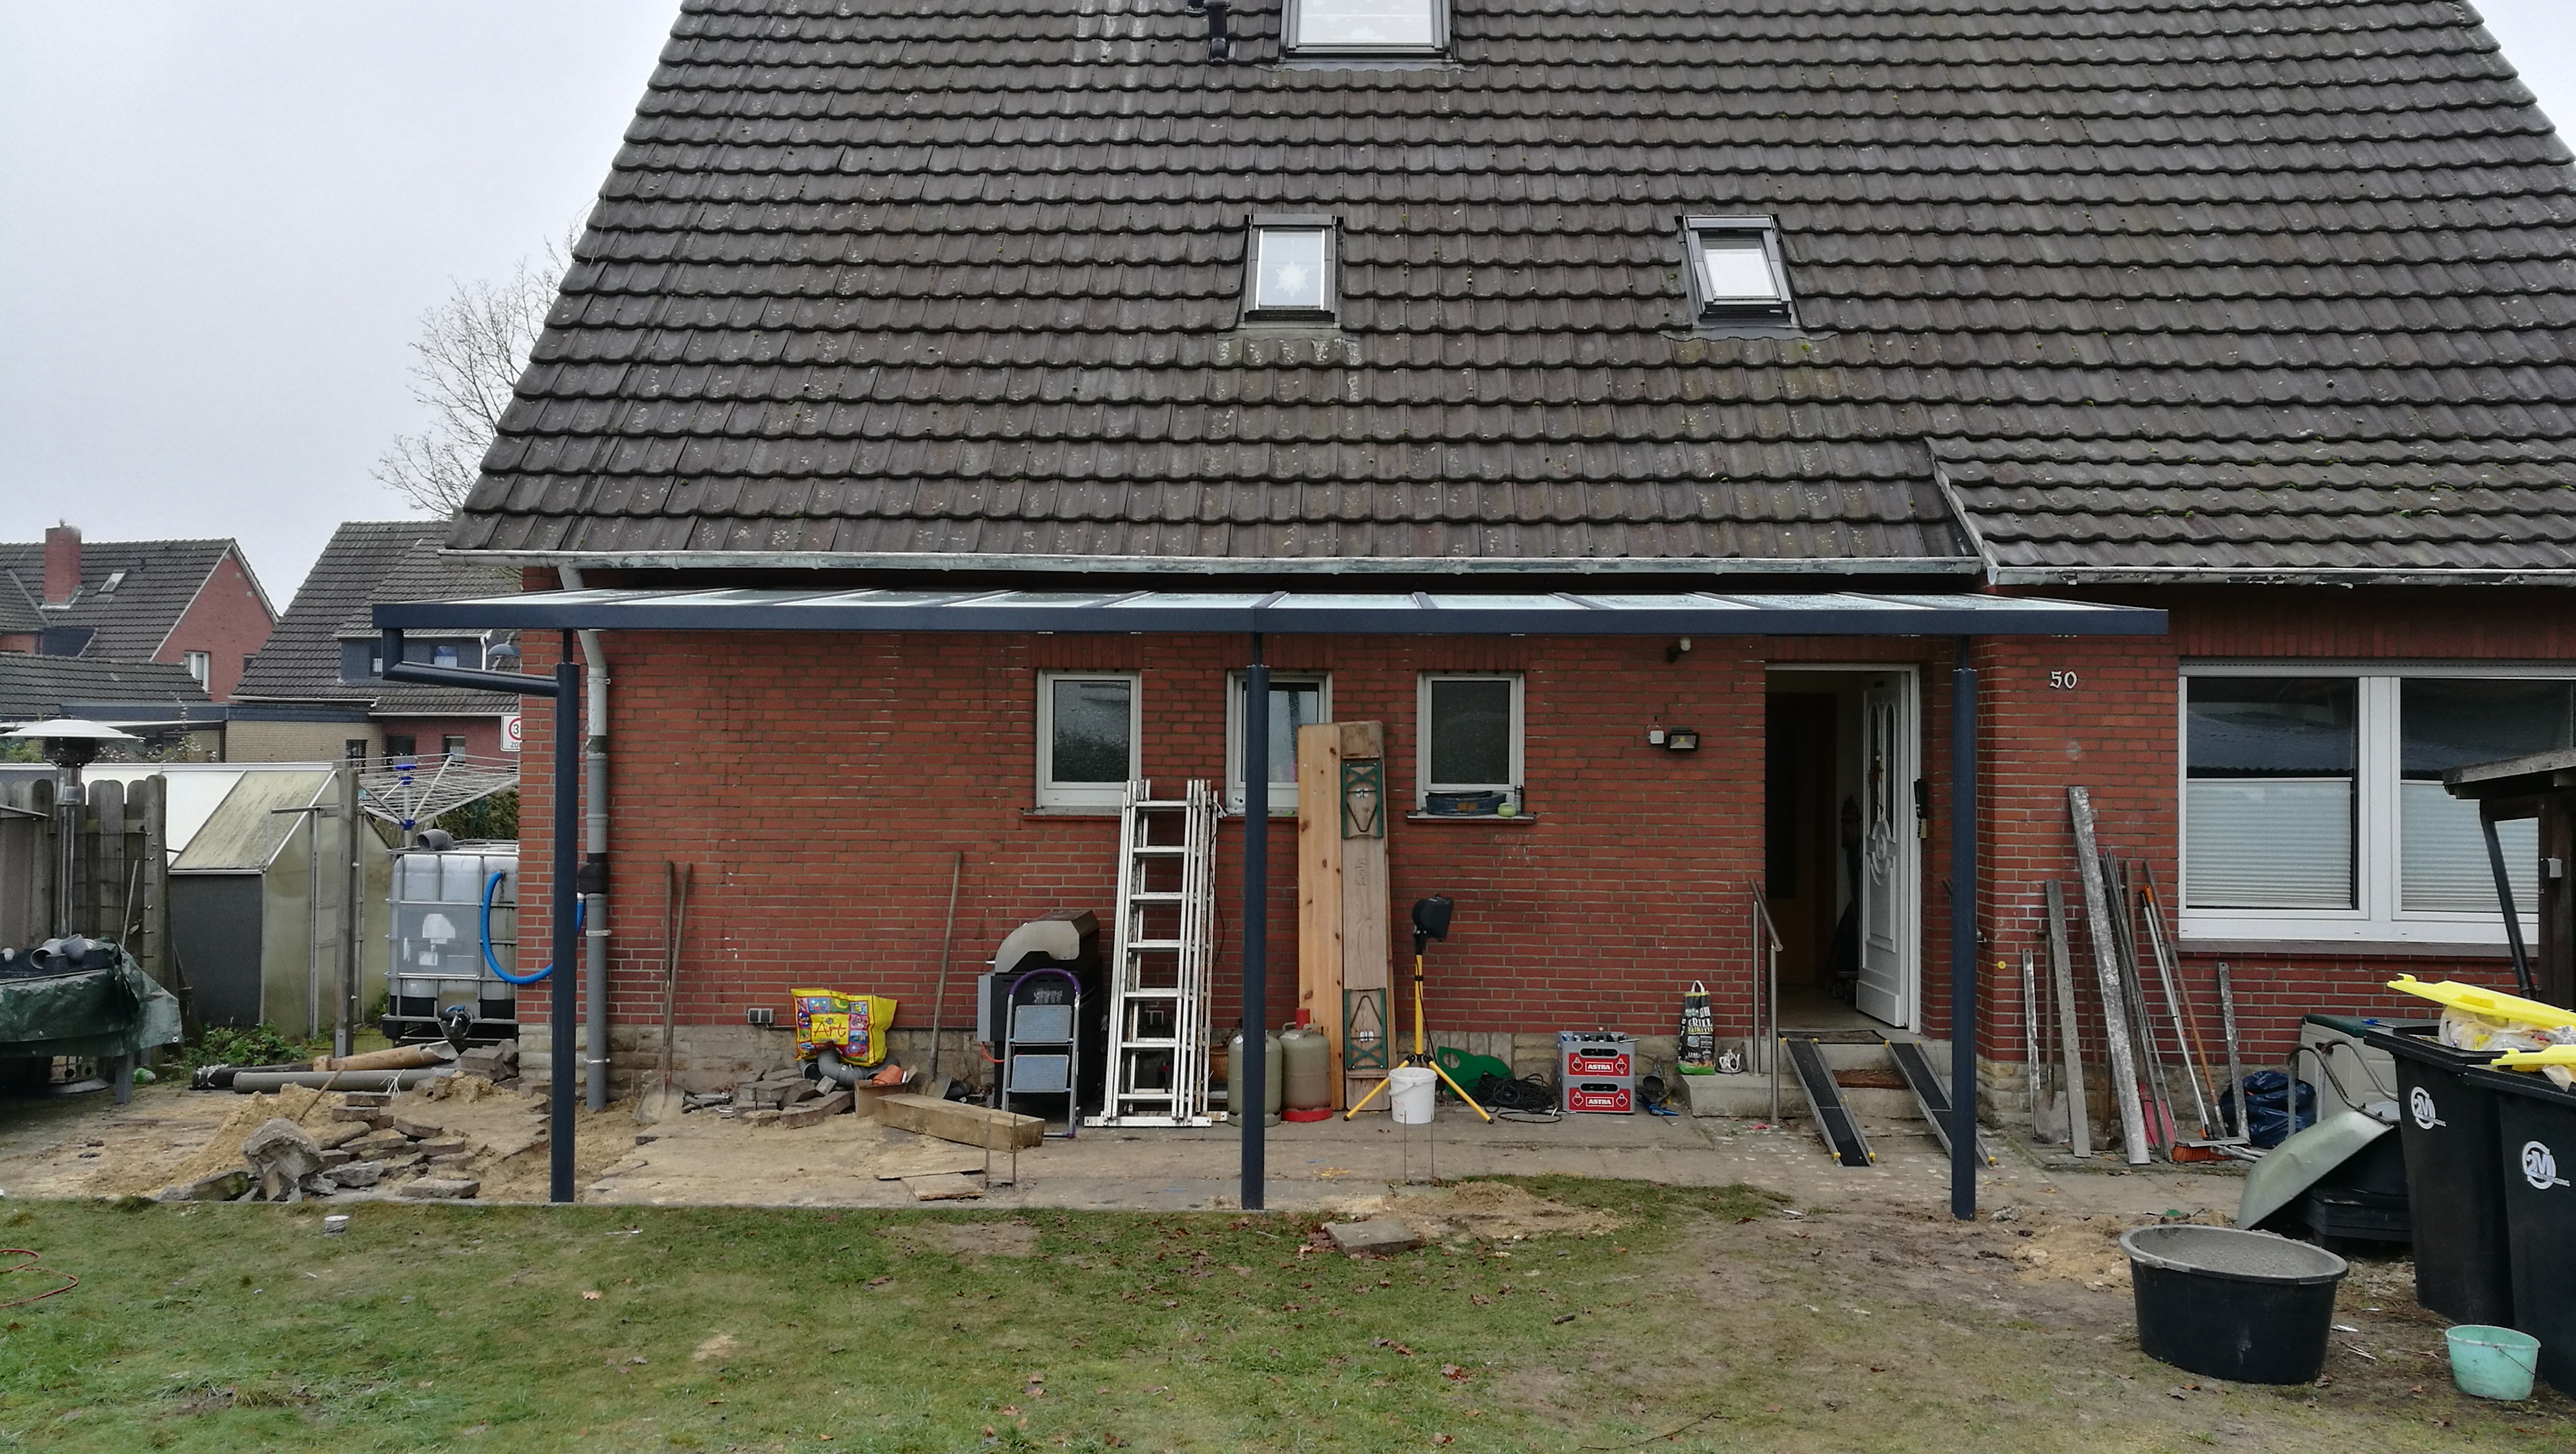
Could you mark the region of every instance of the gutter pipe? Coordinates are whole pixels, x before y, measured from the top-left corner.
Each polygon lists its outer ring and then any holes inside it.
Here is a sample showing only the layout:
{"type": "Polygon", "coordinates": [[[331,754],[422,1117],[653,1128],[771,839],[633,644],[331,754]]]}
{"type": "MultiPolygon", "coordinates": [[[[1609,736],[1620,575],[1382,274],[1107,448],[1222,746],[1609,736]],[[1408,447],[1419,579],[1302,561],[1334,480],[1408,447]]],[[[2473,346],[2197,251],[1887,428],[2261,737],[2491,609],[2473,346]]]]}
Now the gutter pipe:
{"type": "MultiPolygon", "coordinates": [[[[583,748],[587,798],[583,863],[577,876],[577,886],[584,897],[585,951],[583,980],[587,1050],[585,1056],[586,1105],[593,1113],[604,1109],[609,1101],[610,1041],[608,994],[609,917],[609,734],[610,668],[599,631],[582,629],[577,634],[587,669],[586,737],[583,748]]],[[[579,567],[567,565],[558,568],[559,579],[567,590],[584,590],[579,567]]]]}

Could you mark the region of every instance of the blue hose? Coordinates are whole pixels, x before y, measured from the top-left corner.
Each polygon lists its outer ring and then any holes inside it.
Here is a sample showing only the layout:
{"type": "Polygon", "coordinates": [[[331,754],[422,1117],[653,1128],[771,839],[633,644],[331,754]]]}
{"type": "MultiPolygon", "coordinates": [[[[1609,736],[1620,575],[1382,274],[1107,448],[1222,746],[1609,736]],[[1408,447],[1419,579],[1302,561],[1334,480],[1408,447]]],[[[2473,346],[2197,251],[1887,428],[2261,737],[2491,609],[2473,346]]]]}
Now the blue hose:
{"type": "MultiPolygon", "coordinates": [[[[495,892],[506,876],[506,872],[494,872],[489,877],[482,897],[479,924],[479,935],[481,950],[485,964],[494,975],[513,985],[531,985],[546,979],[554,969],[552,963],[524,976],[512,973],[502,968],[495,957],[490,932],[490,922],[495,892]]],[[[579,933],[586,913],[586,901],[577,899],[575,929],[579,933]]]]}

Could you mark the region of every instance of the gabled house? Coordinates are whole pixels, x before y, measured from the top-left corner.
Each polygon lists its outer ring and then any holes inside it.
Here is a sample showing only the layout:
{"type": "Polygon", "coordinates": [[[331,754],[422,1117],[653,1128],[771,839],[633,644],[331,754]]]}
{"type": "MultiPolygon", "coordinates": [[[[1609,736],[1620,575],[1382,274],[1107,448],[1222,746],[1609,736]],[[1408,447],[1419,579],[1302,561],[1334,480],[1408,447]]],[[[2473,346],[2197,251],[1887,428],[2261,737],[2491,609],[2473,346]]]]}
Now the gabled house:
{"type": "Polygon", "coordinates": [[[276,620],[275,611],[237,543],[231,539],[89,542],[75,526],[48,528],[42,543],[0,543],[0,653],[27,653],[121,664],[157,663],[183,667],[215,702],[228,700],[250,656],[261,648],[276,620]]]}
{"type": "MultiPolygon", "coordinates": [[[[898,997],[912,1027],[933,999],[951,854],[967,855],[960,958],[1049,908],[1111,906],[1118,783],[1223,776],[1241,748],[1245,622],[1349,609],[1355,629],[1268,635],[1275,719],[1385,722],[1394,901],[1448,892],[1459,909],[1430,997],[1441,1037],[1521,1054],[1564,1027],[1670,1034],[1686,985],[1706,981],[1730,1039],[1763,1026],[1762,914],[1785,942],[1775,1023],[1951,1034],[1948,965],[1980,965],[1975,1053],[1993,1092],[2017,1089],[2026,1011],[2013,965],[2040,946],[2044,883],[2075,881],[2066,789],[2087,788],[2107,847],[2153,870],[2205,1025],[2218,961],[2233,965],[2250,1060],[2279,1060],[2307,1010],[2396,1011],[2391,974],[2510,979],[2473,813],[2441,794],[2442,768],[2576,741],[2576,179],[2566,150],[2468,6],[2391,0],[1864,0],[1841,4],[1270,0],[1234,7],[1226,41],[1184,6],[1073,8],[1010,0],[694,0],[684,7],[449,549],[528,573],[524,600],[380,614],[413,630],[529,625],[532,672],[588,628],[612,668],[610,795],[613,895],[659,893],[650,858],[703,864],[680,1003],[710,1061],[744,1040],[743,1015],[817,976],[898,997]],[[1942,612],[2050,605],[2163,611],[2161,636],[1978,629],[1942,612]],[[1013,607],[1021,634],[946,634],[978,602],[1013,607]],[[1697,629],[1589,635],[1629,607],[1697,629]],[[1527,612],[1523,634],[1475,626],[1479,612],[1527,612]],[[1951,887],[1978,906],[1954,939],[1951,887]]],[[[662,949],[637,913],[614,927],[615,1044],[652,1042],[662,949]]],[[[1293,866],[1274,848],[1268,960],[1294,964],[1293,866]]],[[[542,900],[546,822],[531,813],[524,904],[542,900]]],[[[2529,836],[2507,840],[2528,901],[2540,864],[2529,836]]],[[[1266,1021],[1290,1017],[1294,976],[1273,972],[1266,1021]]]]}
{"type": "MultiPolygon", "coordinates": [[[[343,522],[320,554],[274,632],[243,675],[231,714],[227,756],[233,761],[382,760],[462,755],[498,760],[518,749],[505,727],[517,704],[492,694],[385,682],[370,607],[380,602],[509,589],[516,573],[442,555],[443,521],[343,522]]],[[[415,660],[474,669],[498,664],[515,648],[506,637],[469,632],[450,635],[423,634],[410,643],[415,660]]]]}

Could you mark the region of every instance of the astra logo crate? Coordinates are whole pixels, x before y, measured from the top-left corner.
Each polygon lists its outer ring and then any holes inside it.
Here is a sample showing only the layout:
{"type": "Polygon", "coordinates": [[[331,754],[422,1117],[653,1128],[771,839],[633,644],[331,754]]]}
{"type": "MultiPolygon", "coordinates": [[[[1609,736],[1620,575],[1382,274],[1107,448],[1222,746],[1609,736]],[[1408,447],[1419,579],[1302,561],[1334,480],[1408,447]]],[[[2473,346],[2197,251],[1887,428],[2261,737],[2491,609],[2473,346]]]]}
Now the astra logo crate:
{"type": "Polygon", "coordinates": [[[1636,1056],[1634,1037],[1610,1032],[1583,1032],[1561,1031],[1558,1036],[1560,1055],[1559,1077],[1565,1081],[1607,1079],[1624,1080],[1634,1076],[1636,1056]]]}
{"type": "Polygon", "coordinates": [[[1634,1110],[1634,1091],[1630,1085],[1607,1082],[1569,1083],[1565,1092],[1565,1109],[1572,1113],[1598,1113],[1631,1114],[1634,1110]]]}

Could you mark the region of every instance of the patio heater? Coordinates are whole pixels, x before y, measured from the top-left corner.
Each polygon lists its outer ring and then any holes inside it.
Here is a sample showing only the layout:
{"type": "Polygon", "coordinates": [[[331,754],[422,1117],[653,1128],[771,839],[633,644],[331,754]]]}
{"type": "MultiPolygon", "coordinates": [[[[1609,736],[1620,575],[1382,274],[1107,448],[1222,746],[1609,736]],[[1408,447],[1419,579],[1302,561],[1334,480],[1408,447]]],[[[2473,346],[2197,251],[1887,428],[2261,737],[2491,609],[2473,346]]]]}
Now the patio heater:
{"type": "Polygon", "coordinates": [[[54,913],[56,938],[79,932],[71,921],[78,817],[83,802],[82,771],[111,742],[133,742],[141,739],[114,727],[85,719],[65,718],[27,724],[0,736],[0,740],[39,741],[47,759],[58,769],[56,808],[58,856],[54,913]]]}

